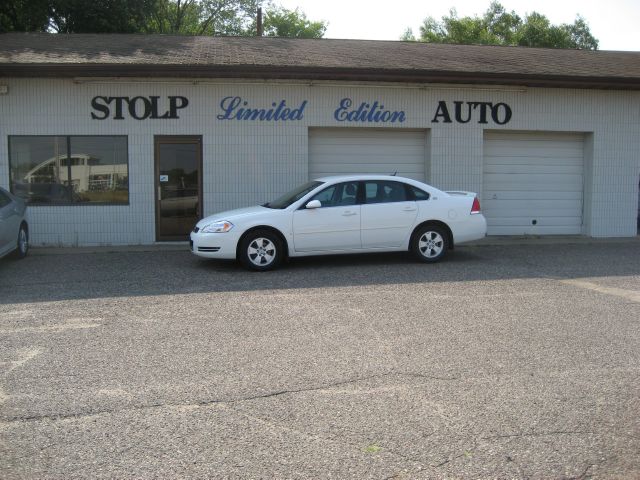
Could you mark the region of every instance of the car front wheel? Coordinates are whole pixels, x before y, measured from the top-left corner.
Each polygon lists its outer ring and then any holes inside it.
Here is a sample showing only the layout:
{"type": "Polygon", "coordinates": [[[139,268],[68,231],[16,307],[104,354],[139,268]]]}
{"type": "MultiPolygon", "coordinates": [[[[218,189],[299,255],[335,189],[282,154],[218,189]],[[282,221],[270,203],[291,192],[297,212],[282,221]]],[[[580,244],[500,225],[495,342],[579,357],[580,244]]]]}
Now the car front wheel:
{"type": "Polygon", "coordinates": [[[264,271],[274,269],[281,263],[283,255],[283,246],[281,240],[272,232],[264,230],[257,230],[248,234],[242,239],[240,247],[239,258],[244,267],[249,269],[259,271],[264,271]]]}
{"type": "Polygon", "coordinates": [[[26,224],[22,223],[20,227],[18,234],[16,249],[15,253],[15,257],[20,259],[26,257],[29,248],[28,237],[28,230],[26,224]]]}
{"type": "Polygon", "coordinates": [[[433,225],[426,225],[418,230],[413,237],[412,242],[411,249],[414,255],[420,260],[424,262],[431,263],[436,262],[442,259],[446,253],[448,246],[447,235],[443,228],[433,225]]]}

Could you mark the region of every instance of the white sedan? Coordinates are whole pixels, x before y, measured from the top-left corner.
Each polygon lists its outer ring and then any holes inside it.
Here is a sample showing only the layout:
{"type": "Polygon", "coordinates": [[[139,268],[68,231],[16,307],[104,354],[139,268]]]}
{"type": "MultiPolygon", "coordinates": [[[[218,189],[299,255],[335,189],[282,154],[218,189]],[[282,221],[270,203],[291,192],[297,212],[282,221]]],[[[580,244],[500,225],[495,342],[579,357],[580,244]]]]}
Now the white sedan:
{"type": "Polygon", "coordinates": [[[487,226],[475,193],[467,192],[445,192],[415,180],[393,176],[363,175],[326,177],[312,181],[264,205],[223,212],[209,216],[199,221],[190,235],[191,252],[203,258],[237,259],[247,268],[261,271],[275,268],[287,257],[348,253],[410,251],[422,262],[435,262],[441,259],[453,245],[484,238],[487,226]]]}

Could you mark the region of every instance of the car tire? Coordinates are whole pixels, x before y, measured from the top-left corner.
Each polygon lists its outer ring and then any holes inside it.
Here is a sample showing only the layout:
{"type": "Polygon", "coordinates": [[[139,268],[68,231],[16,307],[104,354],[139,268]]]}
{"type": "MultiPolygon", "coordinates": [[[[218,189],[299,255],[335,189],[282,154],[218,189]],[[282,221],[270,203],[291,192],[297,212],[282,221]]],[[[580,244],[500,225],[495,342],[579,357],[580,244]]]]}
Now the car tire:
{"type": "Polygon", "coordinates": [[[239,260],[245,268],[256,271],[264,271],[271,270],[279,266],[282,261],[284,252],[283,244],[279,236],[268,230],[255,230],[244,236],[240,243],[239,256],[239,260]]]}
{"type": "Polygon", "coordinates": [[[432,263],[440,261],[445,255],[449,247],[448,235],[442,227],[435,225],[425,225],[417,230],[412,237],[411,246],[411,250],[416,258],[423,262],[432,263]]]}
{"type": "Polygon", "coordinates": [[[29,249],[29,241],[28,228],[26,224],[22,223],[19,230],[16,245],[16,249],[14,253],[14,257],[20,259],[24,258],[27,254],[29,249]]]}

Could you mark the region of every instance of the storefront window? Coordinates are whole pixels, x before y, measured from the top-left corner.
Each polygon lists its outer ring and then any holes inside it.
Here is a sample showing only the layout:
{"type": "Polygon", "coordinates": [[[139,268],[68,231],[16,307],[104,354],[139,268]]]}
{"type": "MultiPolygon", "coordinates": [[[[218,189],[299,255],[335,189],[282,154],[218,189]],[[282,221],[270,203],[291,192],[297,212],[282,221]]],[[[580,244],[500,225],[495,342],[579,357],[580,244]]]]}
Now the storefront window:
{"type": "Polygon", "coordinates": [[[9,154],[11,177],[11,189],[13,193],[25,199],[31,204],[128,204],[128,157],[126,136],[10,136],[9,141],[9,154]]]}

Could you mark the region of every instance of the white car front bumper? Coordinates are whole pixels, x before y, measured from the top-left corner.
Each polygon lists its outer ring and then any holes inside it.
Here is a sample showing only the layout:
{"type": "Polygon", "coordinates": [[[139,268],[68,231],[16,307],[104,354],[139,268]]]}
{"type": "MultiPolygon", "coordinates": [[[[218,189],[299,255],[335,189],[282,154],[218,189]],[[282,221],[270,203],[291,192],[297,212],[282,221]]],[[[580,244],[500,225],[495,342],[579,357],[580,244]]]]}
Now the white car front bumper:
{"type": "Polygon", "coordinates": [[[192,231],[190,235],[190,247],[193,254],[206,258],[231,259],[236,259],[237,246],[240,235],[232,230],[225,233],[203,233],[192,231]]]}

